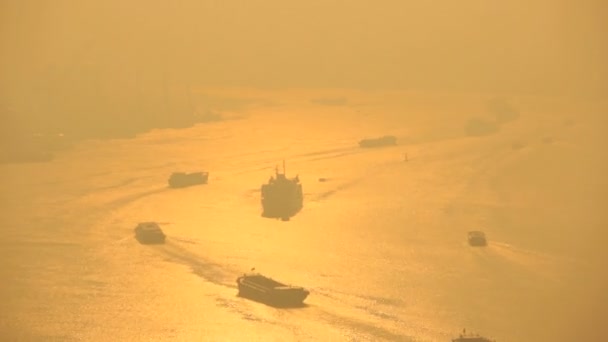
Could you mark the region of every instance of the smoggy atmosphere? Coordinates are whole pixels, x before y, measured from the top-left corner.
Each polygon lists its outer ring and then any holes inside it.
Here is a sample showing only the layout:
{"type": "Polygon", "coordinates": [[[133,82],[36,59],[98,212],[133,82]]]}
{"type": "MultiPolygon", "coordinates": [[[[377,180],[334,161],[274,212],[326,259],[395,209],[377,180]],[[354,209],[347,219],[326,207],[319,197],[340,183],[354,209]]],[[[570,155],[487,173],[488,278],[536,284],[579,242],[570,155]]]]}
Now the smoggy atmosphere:
{"type": "Polygon", "coordinates": [[[608,4],[600,0],[460,1],[337,0],[287,1],[268,0],[94,1],[1,1],[0,6],[0,177],[4,190],[0,198],[0,338],[9,341],[357,341],[454,342],[605,341],[606,293],[608,166],[606,130],[608,126],[608,4]]]}

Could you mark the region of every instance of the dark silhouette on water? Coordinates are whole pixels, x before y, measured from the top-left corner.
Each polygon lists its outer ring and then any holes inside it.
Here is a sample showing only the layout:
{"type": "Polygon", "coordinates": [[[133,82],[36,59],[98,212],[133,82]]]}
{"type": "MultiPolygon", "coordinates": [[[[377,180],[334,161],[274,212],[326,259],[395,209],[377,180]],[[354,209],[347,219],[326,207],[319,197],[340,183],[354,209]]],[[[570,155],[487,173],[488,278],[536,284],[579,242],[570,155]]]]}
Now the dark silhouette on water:
{"type": "Polygon", "coordinates": [[[482,247],[487,245],[487,240],[484,232],[480,231],[472,231],[468,232],[468,241],[469,245],[473,246],[482,247]]]}
{"type": "Polygon", "coordinates": [[[286,221],[299,212],[303,206],[303,197],[302,184],[300,183],[299,176],[290,179],[286,177],[285,168],[285,162],[283,162],[283,173],[280,173],[276,167],[275,176],[271,176],[267,184],[261,185],[261,202],[263,211],[261,216],[271,218],[280,218],[286,221]]]}
{"type": "Polygon", "coordinates": [[[366,139],[359,141],[359,146],[362,148],[371,148],[389,146],[396,145],[397,143],[397,139],[396,137],[391,135],[386,135],[388,136],[383,136],[378,138],[366,139]]]}
{"type": "Polygon", "coordinates": [[[255,268],[252,268],[250,273],[247,273],[237,278],[238,292],[239,296],[263,303],[271,306],[280,307],[299,307],[304,306],[303,302],[309,294],[309,291],[303,288],[303,287],[288,285],[265,276],[259,273],[254,272],[255,268]]]}
{"type": "Polygon", "coordinates": [[[475,334],[468,334],[466,333],[466,329],[463,329],[463,331],[459,336],[458,338],[452,339],[452,342],[496,342],[488,338],[475,334]]]}
{"type": "Polygon", "coordinates": [[[207,184],[208,182],[209,172],[197,172],[191,173],[179,172],[175,172],[171,174],[171,175],[168,181],[170,188],[178,188],[191,186],[201,184],[207,184]]]}
{"type": "Polygon", "coordinates": [[[142,244],[162,244],[166,241],[166,236],[159,226],[157,222],[140,222],[134,230],[135,234],[135,238],[142,244]]]}

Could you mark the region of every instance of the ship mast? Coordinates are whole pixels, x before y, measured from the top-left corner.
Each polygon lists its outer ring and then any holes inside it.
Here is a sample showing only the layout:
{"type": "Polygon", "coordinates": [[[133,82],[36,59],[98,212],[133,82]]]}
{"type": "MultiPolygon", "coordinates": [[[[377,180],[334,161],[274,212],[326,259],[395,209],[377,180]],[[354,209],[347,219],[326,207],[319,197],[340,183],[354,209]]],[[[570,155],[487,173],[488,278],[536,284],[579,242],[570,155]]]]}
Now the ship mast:
{"type": "MultiPolygon", "coordinates": [[[[280,175],[279,170],[279,168],[277,164],[275,167],[275,173],[277,176],[278,177],[280,175]]],[[[283,174],[281,175],[285,176],[286,174],[285,160],[283,160],[283,174]]]]}

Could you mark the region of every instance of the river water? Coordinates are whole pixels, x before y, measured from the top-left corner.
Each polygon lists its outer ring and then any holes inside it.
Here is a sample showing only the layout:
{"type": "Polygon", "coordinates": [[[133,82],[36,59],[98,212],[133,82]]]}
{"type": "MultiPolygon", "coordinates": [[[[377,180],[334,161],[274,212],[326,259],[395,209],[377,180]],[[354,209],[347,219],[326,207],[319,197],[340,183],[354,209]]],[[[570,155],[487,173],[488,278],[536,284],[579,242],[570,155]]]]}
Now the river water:
{"type": "Polygon", "coordinates": [[[466,137],[461,129],[466,118],[480,107],[481,97],[447,97],[434,101],[391,94],[345,94],[349,103],[312,101],[309,92],[255,96],[271,99],[234,112],[236,118],[180,130],[157,130],[129,139],[81,142],[49,163],[1,165],[3,185],[2,206],[0,335],[7,341],[447,341],[465,328],[501,341],[604,341],[605,295],[605,235],[606,165],[601,152],[603,122],[593,106],[567,108],[529,100],[522,105],[522,116],[489,136],[466,137]],[[252,268],[282,281],[303,286],[311,291],[304,308],[278,309],[237,297],[235,278],[252,268]],[[304,209],[288,222],[261,217],[259,188],[285,160],[288,177],[298,174],[305,192],[304,209]],[[139,221],[158,221],[168,237],[165,245],[143,246],[133,238],[133,229],[139,221]],[[168,189],[166,181],[172,171],[210,171],[209,184],[180,189],[168,189]],[[358,139],[394,133],[399,139],[398,146],[375,149],[359,149],[358,139]],[[470,248],[465,239],[468,230],[485,230],[490,244],[485,248],[470,248]]]}

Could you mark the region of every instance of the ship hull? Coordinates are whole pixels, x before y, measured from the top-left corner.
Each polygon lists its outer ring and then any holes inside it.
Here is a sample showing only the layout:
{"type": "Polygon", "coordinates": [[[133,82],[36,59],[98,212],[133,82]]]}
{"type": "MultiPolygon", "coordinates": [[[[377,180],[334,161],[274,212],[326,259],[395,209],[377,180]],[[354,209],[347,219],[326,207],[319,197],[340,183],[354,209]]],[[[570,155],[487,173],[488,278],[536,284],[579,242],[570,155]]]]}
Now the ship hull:
{"type": "Polygon", "coordinates": [[[134,230],[136,240],[142,244],[161,244],[165,243],[166,237],[164,233],[160,228],[157,223],[153,222],[141,222],[134,230]]]}
{"type": "Polygon", "coordinates": [[[167,238],[163,235],[144,235],[136,234],[135,238],[136,238],[139,243],[144,244],[164,244],[166,239],[167,238]]]}
{"type": "Polygon", "coordinates": [[[487,246],[487,242],[486,237],[484,233],[479,231],[470,231],[468,235],[468,241],[469,245],[477,247],[482,247],[487,246]]]}
{"type": "Polygon", "coordinates": [[[362,148],[375,148],[387,146],[392,146],[397,145],[397,141],[396,137],[392,136],[386,136],[382,137],[373,139],[364,139],[359,142],[359,146],[362,148]]]}
{"type": "Polygon", "coordinates": [[[461,337],[454,339],[452,339],[452,342],[494,342],[489,339],[484,337],[472,336],[471,337],[467,336],[468,337],[461,337]]]}
{"type": "Polygon", "coordinates": [[[276,307],[299,307],[304,305],[304,300],[308,297],[309,293],[306,289],[299,287],[288,286],[284,284],[280,284],[280,286],[272,287],[249,279],[247,276],[237,278],[238,291],[238,295],[242,297],[276,307]]]}
{"type": "Polygon", "coordinates": [[[174,188],[181,188],[186,187],[203,184],[207,184],[208,180],[208,173],[204,172],[196,172],[198,173],[184,174],[174,173],[168,180],[169,187],[174,188]]]}
{"type": "Polygon", "coordinates": [[[262,186],[261,190],[262,194],[261,205],[262,203],[262,216],[268,218],[278,218],[287,219],[297,214],[303,207],[303,199],[302,188],[300,184],[296,184],[291,190],[284,192],[280,192],[266,185],[262,186]]]}
{"type": "Polygon", "coordinates": [[[289,218],[296,215],[303,207],[302,203],[295,203],[290,205],[274,201],[262,201],[262,207],[263,209],[262,216],[268,218],[289,218]]]}

